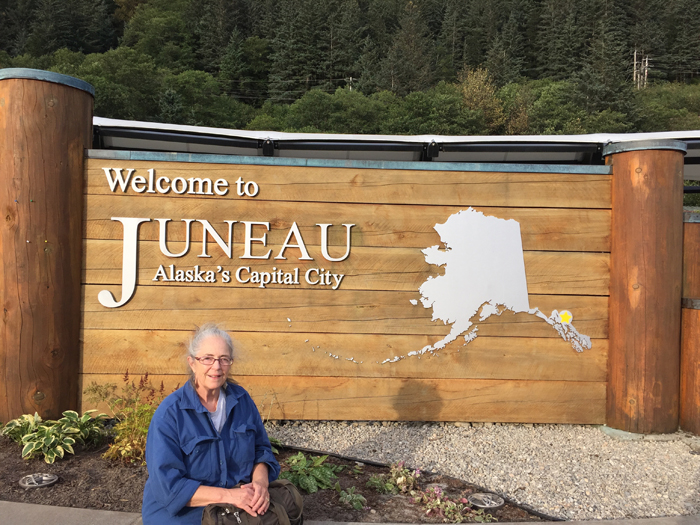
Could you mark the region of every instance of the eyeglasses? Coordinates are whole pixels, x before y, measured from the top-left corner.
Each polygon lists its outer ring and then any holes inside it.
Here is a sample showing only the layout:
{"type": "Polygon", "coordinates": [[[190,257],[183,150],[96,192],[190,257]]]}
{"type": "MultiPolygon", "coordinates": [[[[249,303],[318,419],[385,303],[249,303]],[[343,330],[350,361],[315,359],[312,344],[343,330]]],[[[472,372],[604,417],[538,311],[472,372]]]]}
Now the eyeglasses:
{"type": "Polygon", "coordinates": [[[218,361],[222,367],[226,367],[231,365],[233,360],[229,357],[223,356],[225,357],[216,358],[209,356],[203,357],[193,357],[202,364],[206,366],[210,366],[214,364],[214,362],[218,361]]]}

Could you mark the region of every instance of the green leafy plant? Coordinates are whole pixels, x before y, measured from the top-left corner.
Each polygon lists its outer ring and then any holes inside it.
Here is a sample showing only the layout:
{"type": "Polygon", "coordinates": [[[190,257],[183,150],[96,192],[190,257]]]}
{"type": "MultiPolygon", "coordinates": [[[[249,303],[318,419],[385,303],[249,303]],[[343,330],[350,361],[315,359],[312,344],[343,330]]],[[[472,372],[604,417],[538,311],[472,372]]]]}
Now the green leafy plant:
{"type": "Polygon", "coordinates": [[[42,455],[46,463],[53,464],[56,458],[63,458],[66,451],[67,453],[74,454],[73,446],[76,441],[71,435],[81,432],[76,428],[62,425],[54,421],[48,421],[40,426],[33,432],[25,435],[22,439],[23,448],[22,451],[22,458],[27,459],[42,455]]]}
{"type": "Polygon", "coordinates": [[[35,411],[34,415],[25,414],[17,418],[7,422],[0,432],[0,434],[9,438],[16,443],[21,443],[24,436],[36,431],[42,422],[42,418],[35,411]]]}
{"type": "Polygon", "coordinates": [[[348,488],[347,490],[342,490],[338,481],[333,488],[339,493],[340,502],[348,505],[352,507],[356,510],[363,510],[367,503],[366,498],[359,493],[356,492],[356,487],[353,486],[348,488]]]}
{"type": "Polygon", "coordinates": [[[106,402],[118,423],[114,427],[114,439],[104,456],[105,458],[128,463],[144,463],[146,440],[149,426],[155,410],[164,397],[164,386],[162,382],[158,391],[152,386],[147,373],[142,376],[137,383],[129,378],[128,369],[124,376],[120,395],[116,395],[117,386],[113,384],[99,385],[93,382],[85,391],[88,400],[95,403],[106,402]]]}
{"type": "Polygon", "coordinates": [[[321,489],[328,489],[332,487],[332,480],[338,477],[334,474],[341,469],[332,465],[323,465],[328,455],[307,458],[301,451],[297,454],[289,457],[286,461],[287,469],[280,474],[280,478],[290,480],[294,485],[308,493],[314,493],[321,489]]]}
{"type": "Polygon", "coordinates": [[[104,425],[107,415],[103,413],[93,417],[91,414],[97,410],[88,410],[81,417],[76,411],[67,411],[63,412],[63,417],[56,422],[66,428],[71,428],[79,430],[76,437],[81,443],[87,447],[93,447],[101,444],[105,436],[104,425]]]}
{"type": "Polygon", "coordinates": [[[482,509],[477,510],[473,509],[466,498],[453,499],[447,496],[440,487],[431,487],[424,491],[411,491],[412,498],[411,502],[423,506],[426,510],[426,515],[441,517],[445,523],[461,523],[466,521],[485,522],[489,522],[498,521],[490,514],[485,514],[482,509]]]}
{"type": "Polygon", "coordinates": [[[371,475],[369,480],[367,481],[366,486],[382,494],[394,494],[398,493],[398,488],[394,484],[389,481],[385,481],[385,475],[371,475]]]}
{"type": "Polygon", "coordinates": [[[283,446],[282,442],[278,439],[272,436],[269,436],[269,440],[271,444],[271,448],[274,455],[279,453],[279,451],[277,447],[281,447],[283,446]]]}
{"type": "Polygon", "coordinates": [[[56,421],[52,420],[43,420],[36,412],[33,416],[27,414],[9,422],[2,430],[2,434],[22,445],[22,458],[27,459],[43,456],[45,461],[50,464],[54,463],[57,458],[63,458],[66,452],[74,454],[73,445],[78,442],[85,446],[92,446],[100,443],[104,436],[104,420],[105,414],[100,414],[93,419],[91,415],[95,410],[85,412],[81,417],[76,411],[65,411],[62,418],[56,421]]]}
{"type": "Polygon", "coordinates": [[[417,481],[420,476],[420,470],[411,470],[406,467],[403,461],[391,465],[389,476],[383,475],[375,475],[371,476],[366,485],[366,486],[384,494],[388,494],[409,493],[419,487],[417,481]]]}

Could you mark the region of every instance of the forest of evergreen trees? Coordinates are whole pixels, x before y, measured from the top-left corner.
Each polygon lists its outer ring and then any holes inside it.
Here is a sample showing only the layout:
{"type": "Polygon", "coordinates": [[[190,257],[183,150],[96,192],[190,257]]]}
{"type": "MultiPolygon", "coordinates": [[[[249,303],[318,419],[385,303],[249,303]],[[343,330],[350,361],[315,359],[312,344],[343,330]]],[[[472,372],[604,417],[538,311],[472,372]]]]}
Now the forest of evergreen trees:
{"type": "Polygon", "coordinates": [[[96,87],[96,116],[243,129],[343,133],[432,134],[559,134],[700,129],[700,0],[0,0],[0,67],[27,67],[51,70],[84,79],[96,87]]]}

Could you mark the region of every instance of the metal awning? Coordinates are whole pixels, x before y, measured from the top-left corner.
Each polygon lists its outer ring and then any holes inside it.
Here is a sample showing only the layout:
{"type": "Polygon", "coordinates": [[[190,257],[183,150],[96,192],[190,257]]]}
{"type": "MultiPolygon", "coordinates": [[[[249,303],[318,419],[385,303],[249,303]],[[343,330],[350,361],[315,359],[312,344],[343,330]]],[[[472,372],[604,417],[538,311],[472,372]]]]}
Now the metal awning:
{"type": "Polygon", "coordinates": [[[522,163],[598,165],[603,164],[602,149],[606,144],[644,140],[680,140],[686,142],[688,150],[685,159],[685,180],[700,180],[700,130],[651,133],[519,136],[364,135],[295,133],[238,130],[111,119],[94,117],[94,148],[143,151],[156,151],[301,158],[398,161],[426,161],[484,163],[522,163]]]}

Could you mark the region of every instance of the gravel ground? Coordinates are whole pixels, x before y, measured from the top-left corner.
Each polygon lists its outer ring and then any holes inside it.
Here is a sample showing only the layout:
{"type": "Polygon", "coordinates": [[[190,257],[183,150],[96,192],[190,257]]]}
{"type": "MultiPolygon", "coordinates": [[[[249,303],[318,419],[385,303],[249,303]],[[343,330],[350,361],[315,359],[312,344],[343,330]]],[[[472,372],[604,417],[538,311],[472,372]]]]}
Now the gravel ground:
{"type": "Polygon", "coordinates": [[[619,432],[622,437],[612,437],[596,426],[562,425],[530,425],[475,423],[307,422],[271,422],[267,424],[269,433],[288,445],[316,449],[354,457],[383,462],[406,461],[409,466],[457,477],[502,494],[552,516],[575,520],[655,517],[700,514],[700,438],[681,433],[642,437],[619,432]]]}

